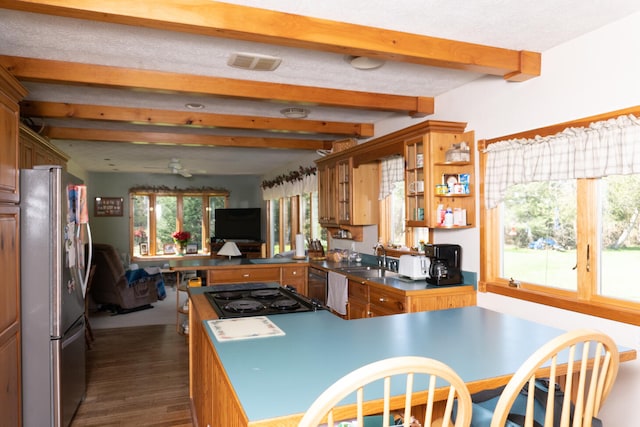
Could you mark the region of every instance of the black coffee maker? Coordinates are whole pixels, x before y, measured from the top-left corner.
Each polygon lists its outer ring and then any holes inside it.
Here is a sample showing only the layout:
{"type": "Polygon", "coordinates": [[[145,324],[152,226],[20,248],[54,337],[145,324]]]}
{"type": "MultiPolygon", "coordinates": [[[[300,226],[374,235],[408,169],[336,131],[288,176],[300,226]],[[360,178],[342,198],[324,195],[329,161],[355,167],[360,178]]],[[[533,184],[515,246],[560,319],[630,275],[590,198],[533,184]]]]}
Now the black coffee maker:
{"type": "Polygon", "coordinates": [[[429,271],[429,276],[425,279],[428,283],[436,285],[450,285],[462,283],[461,264],[461,246],[453,244],[427,244],[424,246],[425,256],[431,259],[429,271]]]}

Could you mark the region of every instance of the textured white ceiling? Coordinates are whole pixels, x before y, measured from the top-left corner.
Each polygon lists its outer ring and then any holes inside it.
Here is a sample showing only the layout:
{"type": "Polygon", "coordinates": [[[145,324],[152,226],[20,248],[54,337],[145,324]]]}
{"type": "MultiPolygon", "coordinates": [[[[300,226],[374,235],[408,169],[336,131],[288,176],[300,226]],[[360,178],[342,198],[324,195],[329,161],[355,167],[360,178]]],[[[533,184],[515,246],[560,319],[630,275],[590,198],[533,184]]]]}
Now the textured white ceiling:
{"type": "MultiPolygon", "coordinates": [[[[377,70],[359,71],[349,67],[342,55],[142,28],[88,21],[0,9],[0,54],[252,80],[415,96],[437,96],[475,79],[480,75],[408,64],[389,62],[377,70]],[[282,65],[274,72],[245,71],[227,66],[226,61],[232,52],[251,52],[282,57],[282,65]]],[[[297,0],[230,0],[226,2],[346,22],[508,48],[543,52],[548,49],[640,10],[639,0],[540,0],[533,2],[509,0],[348,0],[324,0],[320,2],[301,2],[297,0]]],[[[181,158],[186,167],[216,174],[263,174],[306,154],[299,150],[286,150],[153,146],[145,146],[117,143],[54,141],[57,145],[90,171],[148,171],[150,167],[163,166],[173,157],[181,158]]],[[[111,89],[68,87],[37,83],[26,83],[30,100],[182,110],[192,98],[185,95],[134,93],[111,89]]],[[[244,101],[202,96],[197,101],[206,105],[205,112],[281,117],[279,111],[288,104],[244,101]]],[[[386,113],[311,106],[309,119],[374,123],[390,116],[386,113]]],[[[66,126],[93,127],[92,122],[67,123],[66,126]]],[[[231,130],[214,130],[207,133],[234,134],[231,130]]],[[[265,135],[261,131],[251,135],[265,135]]]]}

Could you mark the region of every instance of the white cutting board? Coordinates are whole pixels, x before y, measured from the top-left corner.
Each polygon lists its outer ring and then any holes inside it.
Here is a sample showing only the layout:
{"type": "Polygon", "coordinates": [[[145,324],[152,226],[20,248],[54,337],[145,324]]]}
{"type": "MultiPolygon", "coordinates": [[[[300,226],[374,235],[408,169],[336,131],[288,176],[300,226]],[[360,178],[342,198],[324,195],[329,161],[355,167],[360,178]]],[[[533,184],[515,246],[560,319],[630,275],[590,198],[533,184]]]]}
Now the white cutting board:
{"type": "Polygon", "coordinates": [[[258,316],[254,317],[250,317],[226,319],[209,320],[207,323],[216,338],[219,342],[279,336],[284,336],[285,334],[278,326],[265,316],[258,316]]]}

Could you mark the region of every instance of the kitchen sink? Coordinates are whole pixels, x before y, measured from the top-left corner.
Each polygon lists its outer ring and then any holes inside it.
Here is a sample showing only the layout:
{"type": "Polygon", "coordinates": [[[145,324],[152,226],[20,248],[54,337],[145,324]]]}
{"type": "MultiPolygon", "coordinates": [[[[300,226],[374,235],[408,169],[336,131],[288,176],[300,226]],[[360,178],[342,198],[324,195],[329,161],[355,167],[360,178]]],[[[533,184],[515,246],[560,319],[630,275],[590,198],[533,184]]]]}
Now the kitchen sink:
{"type": "Polygon", "coordinates": [[[366,278],[398,277],[400,277],[398,273],[379,267],[365,266],[353,266],[341,268],[338,270],[342,273],[356,276],[366,278]]]}

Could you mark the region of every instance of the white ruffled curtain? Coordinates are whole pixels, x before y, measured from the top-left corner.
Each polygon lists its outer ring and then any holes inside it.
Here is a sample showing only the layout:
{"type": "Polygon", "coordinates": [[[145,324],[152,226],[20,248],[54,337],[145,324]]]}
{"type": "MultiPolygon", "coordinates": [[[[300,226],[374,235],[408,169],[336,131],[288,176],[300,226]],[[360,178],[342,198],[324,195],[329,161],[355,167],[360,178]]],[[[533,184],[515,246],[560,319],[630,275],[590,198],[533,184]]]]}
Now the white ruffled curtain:
{"type": "Polygon", "coordinates": [[[513,139],[493,143],[486,148],[487,158],[485,176],[485,201],[488,208],[496,207],[503,199],[509,186],[530,182],[585,178],[597,178],[615,174],[633,174],[640,173],[640,120],[631,114],[613,119],[593,123],[587,128],[568,128],[558,134],[530,139],[513,139]]]}
{"type": "Polygon", "coordinates": [[[378,200],[382,200],[391,194],[396,183],[404,180],[404,157],[390,157],[382,160],[381,163],[381,180],[378,200]]]}
{"type": "Polygon", "coordinates": [[[317,173],[312,175],[304,175],[301,180],[297,180],[292,182],[284,182],[280,185],[269,188],[263,188],[263,200],[270,200],[279,199],[285,197],[290,197],[307,193],[318,191],[317,173]]]}

